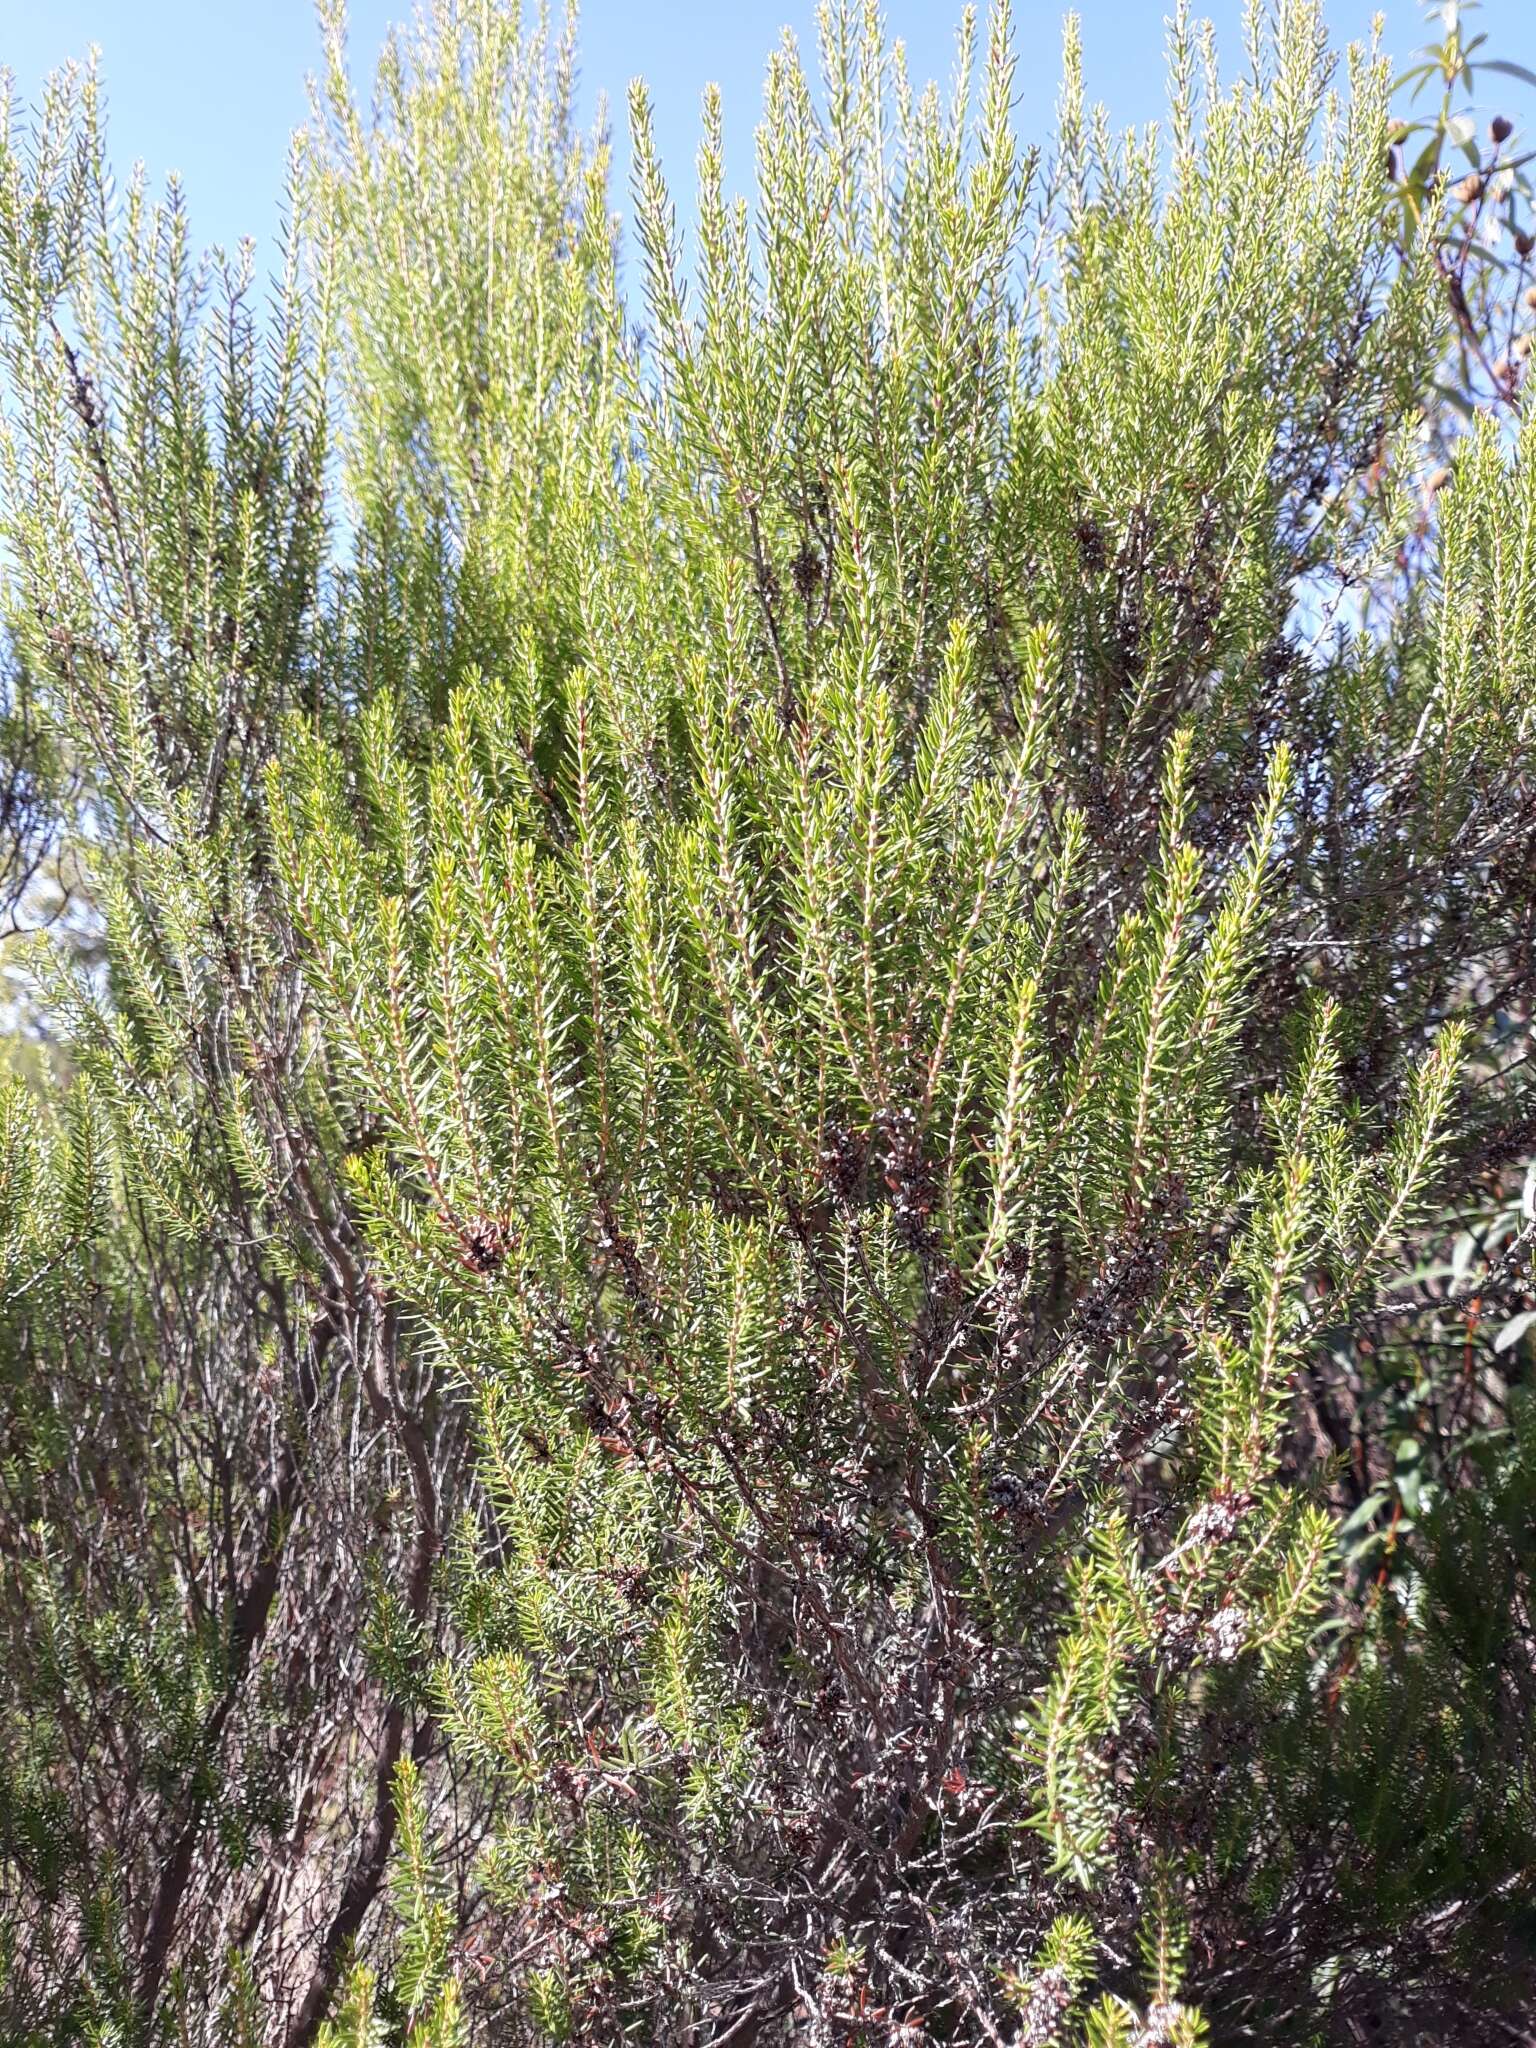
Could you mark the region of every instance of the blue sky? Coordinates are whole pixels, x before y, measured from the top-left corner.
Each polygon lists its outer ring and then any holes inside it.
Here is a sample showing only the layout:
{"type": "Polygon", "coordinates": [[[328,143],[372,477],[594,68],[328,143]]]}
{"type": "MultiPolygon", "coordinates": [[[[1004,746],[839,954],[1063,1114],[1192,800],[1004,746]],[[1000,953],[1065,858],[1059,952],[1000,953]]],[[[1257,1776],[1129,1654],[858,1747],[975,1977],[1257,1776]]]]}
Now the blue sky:
{"type": "MultiPolygon", "coordinates": [[[[173,168],[183,173],[196,239],[231,244],[247,232],[265,240],[272,226],[289,131],[305,117],[305,79],[319,48],[309,0],[0,0],[0,56],[29,100],[50,67],[96,43],[102,48],[115,162],[122,168],[141,157],[156,181],[173,168]]],[[[621,110],[625,84],[638,72],[652,85],[663,161],[679,196],[689,194],[700,89],[718,81],[724,94],[730,178],[739,186],[748,178],[763,62],[785,24],[810,41],[815,0],[586,0],[581,33],[583,93],[592,107],[602,87],[621,110]]],[[[1104,101],[1117,125],[1146,121],[1160,111],[1162,19],[1170,0],[1080,0],[1090,96],[1104,101]]],[[[1015,0],[1020,30],[1019,127],[1028,140],[1048,133],[1055,94],[1062,0],[1015,0]]],[[[884,0],[890,31],[907,40],[914,77],[947,76],[960,0],[884,0]]],[[[1476,18],[1500,53],[1536,69],[1536,13],[1525,0],[1488,0],[1476,18]]],[[[387,23],[408,12],[413,0],[353,0],[351,46],[354,71],[366,78],[387,23]]],[[[1406,56],[1424,37],[1420,0],[1386,0],[1387,44],[1394,56],[1406,56]]],[[[1235,61],[1242,0],[1199,0],[1235,61]]],[[[1334,33],[1346,37],[1365,32],[1372,0],[1328,0],[1334,33]]],[[[1536,92],[1511,85],[1509,110],[1523,127],[1536,126],[1536,92]]]]}

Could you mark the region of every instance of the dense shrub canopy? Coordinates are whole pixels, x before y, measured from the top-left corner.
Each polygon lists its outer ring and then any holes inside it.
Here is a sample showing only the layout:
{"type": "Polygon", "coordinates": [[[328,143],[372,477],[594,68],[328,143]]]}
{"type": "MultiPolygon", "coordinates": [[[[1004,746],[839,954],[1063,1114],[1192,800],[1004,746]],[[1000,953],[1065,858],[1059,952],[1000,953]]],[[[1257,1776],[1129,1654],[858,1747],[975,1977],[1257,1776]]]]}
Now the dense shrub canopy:
{"type": "Polygon", "coordinates": [[[495,6],[447,1],[386,52],[370,117],[347,88],[340,14],[326,15],[328,70],[293,162],[288,263],[267,311],[249,261],[195,263],[178,201],[111,187],[95,75],[68,72],[0,137],[1,473],[14,738],[12,902],[74,862],[87,907],[30,958],[34,1056],[0,1096],[2,1641],[0,2034],[17,2042],[828,2042],[1190,2043],[1521,2039],[1532,2016],[1534,1178],[1529,1032],[1536,925],[1536,447],[1512,349],[1490,408],[1450,427],[1436,385],[1479,330],[1445,223],[1519,198],[1496,131],[1478,195],[1384,185],[1392,76],[1372,49],[1331,56],[1309,0],[1284,0],[1231,84],[1181,11],[1163,132],[1122,138],[1086,107],[1069,23],[1058,136],[1038,153],[1014,137],[1009,9],[962,27],[953,93],[915,95],[872,7],[823,14],[816,85],[789,44],[770,63],[752,204],[724,193],[719,99],[705,95],[695,231],[684,247],[637,86],[627,296],[602,147],[573,129],[574,48],[495,6]]]}

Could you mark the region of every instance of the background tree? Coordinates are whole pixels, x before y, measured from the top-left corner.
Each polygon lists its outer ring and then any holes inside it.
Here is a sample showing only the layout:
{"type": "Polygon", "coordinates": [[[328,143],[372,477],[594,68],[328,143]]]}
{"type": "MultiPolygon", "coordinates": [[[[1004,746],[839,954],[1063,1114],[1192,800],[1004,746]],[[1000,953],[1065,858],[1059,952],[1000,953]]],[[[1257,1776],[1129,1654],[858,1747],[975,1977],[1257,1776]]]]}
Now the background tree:
{"type": "Polygon", "coordinates": [[[1441,31],[1395,84],[1405,115],[1390,123],[1387,168],[1400,205],[1405,246],[1426,218],[1436,221],[1437,256],[1450,316],[1450,344],[1444,372],[1434,389],[1447,414],[1443,429],[1471,420],[1478,408],[1506,410],[1516,405],[1529,359],[1536,227],[1531,218],[1530,152],[1506,104],[1510,95],[1524,102],[1523,88],[1536,87],[1536,71],[1491,52],[1487,33],[1478,29],[1476,0],[1454,0],[1425,9],[1441,31]],[[1501,97],[1491,110],[1478,81],[1489,81],[1501,97]]]}

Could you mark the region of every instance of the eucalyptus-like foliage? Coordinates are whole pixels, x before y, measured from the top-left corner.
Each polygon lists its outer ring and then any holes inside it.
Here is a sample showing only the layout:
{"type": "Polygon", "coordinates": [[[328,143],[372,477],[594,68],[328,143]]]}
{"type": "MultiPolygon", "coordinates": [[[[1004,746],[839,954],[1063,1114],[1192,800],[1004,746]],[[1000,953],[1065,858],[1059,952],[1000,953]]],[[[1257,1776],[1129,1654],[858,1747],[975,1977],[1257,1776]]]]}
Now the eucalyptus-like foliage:
{"type": "MultiPolygon", "coordinates": [[[[123,2035],[328,2042],[999,2042],[1080,2048],[1337,2040],[1384,2012],[1401,2039],[1506,2039],[1528,2019],[1531,1643],[1530,1216],[1536,426],[1478,423],[1430,489],[1425,425],[1445,344],[1434,225],[1405,245],[1383,189],[1391,74],[1374,48],[1333,59],[1308,0],[1253,18],[1236,84],[1182,10],[1171,27],[1167,129],[1124,138],[1085,106],[1073,26],[1055,142],[1015,138],[1010,10],[962,24],[952,93],[914,92],[872,6],[824,10],[814,79],[788,42],[770,63],[752,201],[725,193],[719,97],[705,95],[695,231],[684,239],[639,86],[632,91],[634,303],[625,303],[602,148],[572,131],[573,44],[498,7],[445,1],[386,53],[371,119],[347,87],[340,15],[295,181],[295,263],[265,371],[254,332],[209,322],[168,215],[130,198],[115,239],[89,89],[5,158],[10,539],[26,596],[14,630],[85,773],[109,970],[68,999],[80,1091],[63,1122],[8,1099],[6,1284],[80,1206],[80,1132],[102,1132],[90,1229],[120,1247],[135,1408],[206,1352],[208,1442],[244,1428],[254,1354],[285,1451],[139,1512],[215,1573],[214,1504],[246,1515],[216,1600],[145,1583],[140,1669],[196,1668],[183,1752],[151,1818],[180,1886],[121,1860],[122,1823],[85,1825],[69,1883],[49,1894],[26,1857],[67,1755],[112,1781],[122,1693],[83,1743],[67,1715],[106,1680],[49,1677],[59,1737],[9,1773],[0,1855],[30,1945],[9,1965],[16,2013],[68,1950],[103,1981],[88,2019],[123,2035]],[[282,1795],[237,1840],[227,1775],[265,1727],[282,1795]]],[[[44,1288],[26,1325],[41,1359],[68,1344],[64,1299],[44,1288]]],[[[13,1641],[37,1641],[42,1594],[13,1599],[13,1641]]]]}

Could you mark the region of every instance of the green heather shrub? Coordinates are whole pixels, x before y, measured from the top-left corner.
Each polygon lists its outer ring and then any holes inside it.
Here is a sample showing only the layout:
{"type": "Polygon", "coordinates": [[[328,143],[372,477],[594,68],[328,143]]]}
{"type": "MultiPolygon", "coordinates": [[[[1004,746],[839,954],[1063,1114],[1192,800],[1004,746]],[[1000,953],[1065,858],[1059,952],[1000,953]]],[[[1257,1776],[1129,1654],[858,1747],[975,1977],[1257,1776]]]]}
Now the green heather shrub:
{"type": "Polygon", "coordinates": [[[0,1099],[0,1533],[0,2039],[18,2043],[995,2043],[1064,2048],[1523,2040],[1535,2015],[1536,1109],[1528,1054],[1536,939],[1536,436],[1513,343],[1489,404],[1446,401],[1481,320],[1531,326],[1508,123],[1474,198],[1388,163],[1393,75],[1375,48],[1331,56],[1311,0],[1254,13],[1237,82],[1183,11],[1170,27],[1167,125],[1125,137],[1087,106],[1070,22],[1056,138],[1037,152],[1014,136],[1015,32],[1006,4],[961,26],[953,90],[915,93],[872,5],[823,12],[814,81],[790,42],[770,61],[751,201],[726,193],[719,96],[705,94],[695,216],[685,237],[634,87],[631,227],[618,231],[602,142],[576,133],[574,43],[487,0],[446,0],[384,56],[371,116],[348,88],[340,15],[292,174],[285,267],[266,311],[251,257],[195,262],[179,200],[111,186],[95,74],[66,72],[0,142],[1,468],[11,694],[40,732],[13,868],[47,844],[88,876],[88,915],[33,947],[32,1055],[0,1099]],[[1469,205],[1509,268],[1472,303],[1447,291],[1469,205]]]}

